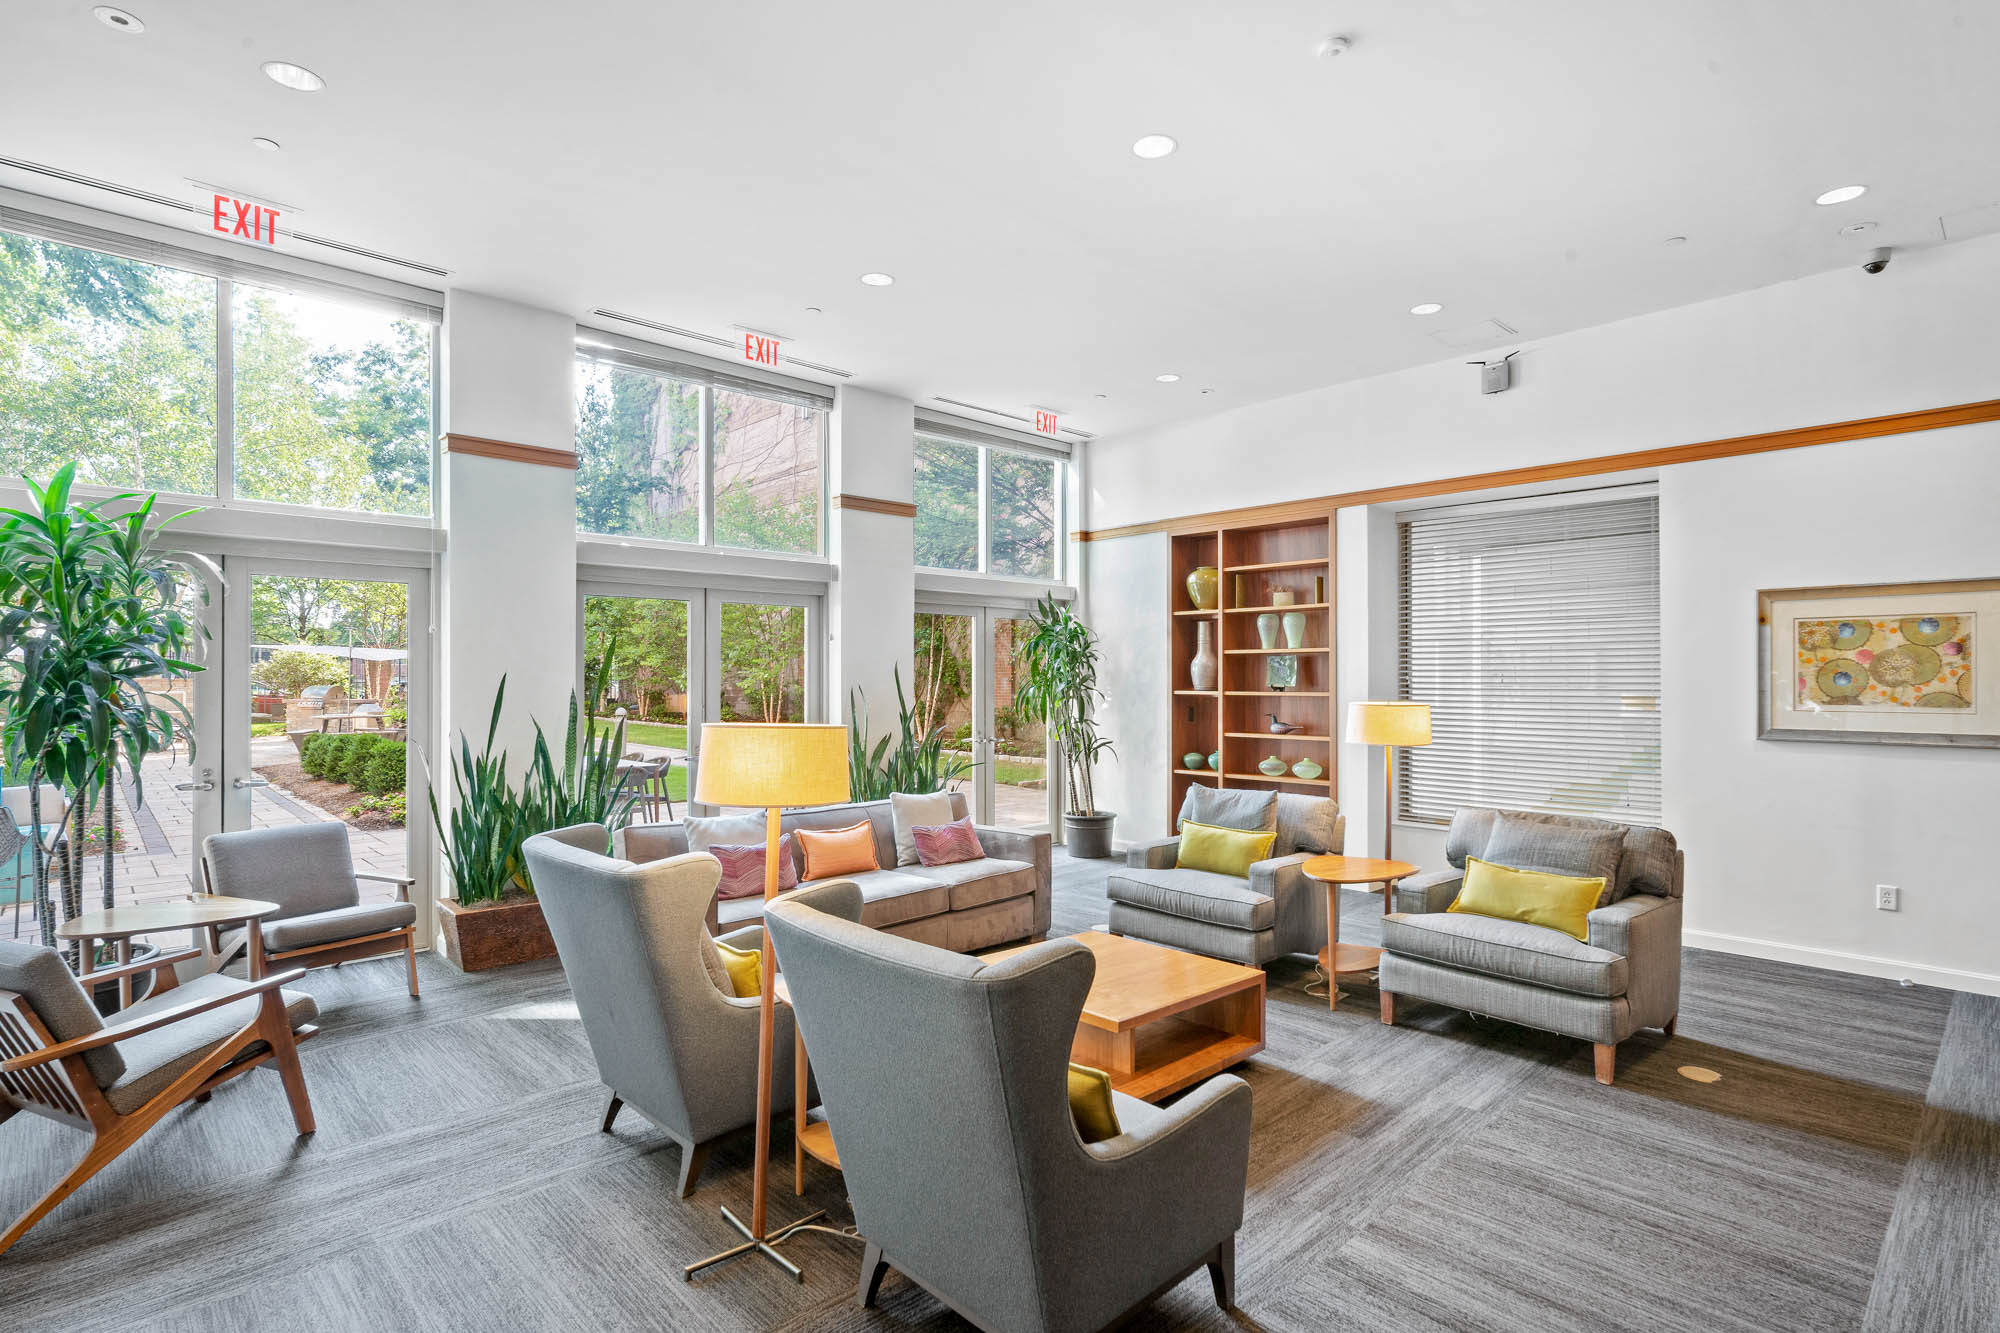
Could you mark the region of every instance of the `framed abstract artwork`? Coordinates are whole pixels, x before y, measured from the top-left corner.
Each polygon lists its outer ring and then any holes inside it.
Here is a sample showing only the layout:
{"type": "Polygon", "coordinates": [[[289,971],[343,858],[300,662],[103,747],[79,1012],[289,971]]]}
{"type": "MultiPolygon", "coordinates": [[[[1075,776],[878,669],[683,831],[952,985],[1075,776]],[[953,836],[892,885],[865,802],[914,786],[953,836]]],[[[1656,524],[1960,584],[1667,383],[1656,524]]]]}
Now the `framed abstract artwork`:
{"type": "Polygon", "coordinates": [[[1765,590],[1759,593],[1759,739],[1989,747],[2000,747],[2000,675],[1985,658],[2000,642],[2000,579],[1765,590]]]}

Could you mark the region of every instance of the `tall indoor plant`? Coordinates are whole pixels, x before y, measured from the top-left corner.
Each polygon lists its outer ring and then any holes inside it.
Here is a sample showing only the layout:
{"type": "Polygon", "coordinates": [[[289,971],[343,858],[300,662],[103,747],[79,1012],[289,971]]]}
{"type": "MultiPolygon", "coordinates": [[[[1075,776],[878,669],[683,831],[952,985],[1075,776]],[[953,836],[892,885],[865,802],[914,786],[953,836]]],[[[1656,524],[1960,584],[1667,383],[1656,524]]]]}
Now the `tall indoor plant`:
{"type": "Polygon", "coordinates": [[[1099,654],[1096,635],[1076,617],[1069,605],[1046,595],[1032,611],[1030,632],[1018,643],[1019,667],[1015,700],[1017,708],[1046,717],[1049,734],[1059,747],[1063,764],[1065,840],[1071,856],[1099,858],[1111,856],[1114,814],[1095,807],[1092,767],[1102,755],[1113,751],[1113,742],[1099,734],[1093,714],[1103,694],[1096,684],[1099,654]]]}
{"type": "Polygon", "coordinates": [[[35,836],[32,854],[37,914],[43,943],[53,946],[56,918],[50,888],[52,850],[61,845],[62,916],[81,913],[81,853],[90,813],[101,804],[103,829],[102,903],[113,906],[116,830],[113,799],[118,761],[125,761],[134,806],[144,804],[141,764],[149,754],[173,746],[177,718],[192,755],[193,737],[186,708],[171,696],[149,692],[147,682],[183,678],[203,669],[194,659],[206,632],[184,608],[185,565],[158,549],[159,531],[184,513],[156,519],[154,495],[123,494],[88,503],[72,499],[76,465],[60,468],[44,487],[25,477],[29,500],[25,509],[0,509],[0,722],[8,765],[26,774],[35,836]],[[68,839],[42,838],[41,786],[46,782],[61,788],[67,800],[68,839]]]}
{"type": "Polygon", "coordinates": [[[899,709],[900,737],[882,736],[871,750],[865,696],[858,688],[851,694],[849,732],[850,791],[853,801],[881,800],[893,793],[926,794],[945,790],[950,783],[968,774],[978,764],[946,748],[946,729],[942,724],[924,732],[906,698],[897,667],[893,674],[899,709]]]}

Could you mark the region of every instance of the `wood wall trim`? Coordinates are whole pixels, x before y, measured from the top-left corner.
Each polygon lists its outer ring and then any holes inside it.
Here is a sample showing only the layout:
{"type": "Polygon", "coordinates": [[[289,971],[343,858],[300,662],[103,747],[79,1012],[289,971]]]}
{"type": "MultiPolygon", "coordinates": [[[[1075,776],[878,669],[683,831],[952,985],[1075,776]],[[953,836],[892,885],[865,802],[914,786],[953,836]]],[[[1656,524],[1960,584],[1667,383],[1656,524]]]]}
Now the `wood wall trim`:
{"type": "Polygon", "coordinates": [[[831,502],[833,509],[847,509],[913,519],[917,513],[915,503],[842,493],[833,495],[831,502]]]}
{"type": "Polygon", "coordinates": [[[1181,534],[1218,528],[1295,521],[1340,508],[1731,457],[2000,420],[2000,399],[1996,399],[1800,428],[1383,487],[1182,516],[1077,533],[1077,540],[1096,541],[1154,533],[1181,534]]]}
{"type": "Polygon", "coordinates": [[[444,435],[445,452],[575,470],[577,464],[576,454],[571,451],[459,434],[444,435]]]}

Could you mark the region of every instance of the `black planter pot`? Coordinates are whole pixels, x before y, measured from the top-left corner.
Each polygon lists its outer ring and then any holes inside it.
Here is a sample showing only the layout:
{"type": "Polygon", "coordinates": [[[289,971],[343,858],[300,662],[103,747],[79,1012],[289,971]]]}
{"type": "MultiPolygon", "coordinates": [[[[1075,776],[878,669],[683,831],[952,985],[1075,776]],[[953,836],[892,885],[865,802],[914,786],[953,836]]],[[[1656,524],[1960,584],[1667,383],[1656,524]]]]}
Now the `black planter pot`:
{"type": "Polygon", "coordinates": [[[1101,811],[1087,815],[1064,814],[1065,848],[1072,857],[1091,859],[1105,859],[1113,856],[1112,835],[1115,813],[1101,811]]]}
{"type": "MultiPolygon", "coordinates": [[[[93,1002],[100,1015],[108,1018],[119,1012],[119,982],[116,978],[94,984],[91,988],[93,1002]]],[[[132,976],[132,999],[134,1003],[147,997],[153,988],[155,972],[142,972],[132,976]]],[[[136,943],[133,948],[131,962],[140,963],[159,957],[161,950],[156,946],[144,943],[136,943]]],[[[107,965],[117,966],[115,962],[107,965]]]]}

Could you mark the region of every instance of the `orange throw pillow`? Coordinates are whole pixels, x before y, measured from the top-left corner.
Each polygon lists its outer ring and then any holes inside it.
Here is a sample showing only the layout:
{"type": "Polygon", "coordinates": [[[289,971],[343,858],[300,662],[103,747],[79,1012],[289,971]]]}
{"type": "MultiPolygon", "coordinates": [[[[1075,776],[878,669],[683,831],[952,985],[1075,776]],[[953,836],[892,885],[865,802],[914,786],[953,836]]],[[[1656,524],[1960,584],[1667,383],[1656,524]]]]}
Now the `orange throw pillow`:
{"type": "Polygon", "coordinates": [[[799,877],[802,882],[819,880],[874,871],[880,869],[872,822],[865,820],[844,828],[825,830],[796,829],[793,833],[802,851],[804,867],[799,877]]]}

